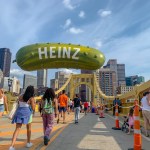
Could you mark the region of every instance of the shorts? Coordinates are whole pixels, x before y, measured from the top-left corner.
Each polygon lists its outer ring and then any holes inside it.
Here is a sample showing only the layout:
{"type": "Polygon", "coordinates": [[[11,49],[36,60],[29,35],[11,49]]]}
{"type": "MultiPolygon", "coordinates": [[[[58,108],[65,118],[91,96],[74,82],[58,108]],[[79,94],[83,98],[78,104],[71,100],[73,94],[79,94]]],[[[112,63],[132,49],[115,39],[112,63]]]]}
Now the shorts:
{"type": "Polygon", "coordinates": [[[0,112],[4,112],[4,105],[0,105],[0,112]]]}
{"type": "Polygon", "coordinates": [[[84,111],[87,111],[87,109],[88,108],[84,107],[84,111]]]}
{"type": "Polygon", "coordinates": [[[60,107],[59,110],[59,112],[63,112],[61,111],[66,112],[66,107],[60,107]]]}

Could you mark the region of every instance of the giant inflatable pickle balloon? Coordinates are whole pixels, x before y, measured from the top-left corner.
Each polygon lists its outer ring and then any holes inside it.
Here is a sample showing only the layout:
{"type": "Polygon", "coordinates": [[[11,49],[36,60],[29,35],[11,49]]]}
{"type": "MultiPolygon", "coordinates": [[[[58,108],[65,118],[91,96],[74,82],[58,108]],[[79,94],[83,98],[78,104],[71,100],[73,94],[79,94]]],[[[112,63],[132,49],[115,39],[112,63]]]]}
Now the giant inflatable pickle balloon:
{"type": "Polygon", "coordinates": [[[22,69],[27,71],[31,71],[43,69],[58,68],[70,68],[79,69],[94,70],[98,69],[103,65],[105,61],[105,57],[103,53],[96,49],[84,46],[71,44],[55,43],[39,43],[35,44],[29,45],[23,47],[19,49],[16,55],[16,61],[18,65],[22,69]]]}

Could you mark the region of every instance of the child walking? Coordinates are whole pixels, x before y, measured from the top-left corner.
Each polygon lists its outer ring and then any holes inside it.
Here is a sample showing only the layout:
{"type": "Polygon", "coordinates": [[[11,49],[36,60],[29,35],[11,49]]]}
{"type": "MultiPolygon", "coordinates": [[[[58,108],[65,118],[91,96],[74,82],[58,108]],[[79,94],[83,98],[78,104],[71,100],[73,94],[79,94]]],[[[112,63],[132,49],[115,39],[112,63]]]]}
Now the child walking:
{"type": "Polygon", "coordinates": [[[134,122],[134,118],[133,114],[134,110],[135,109],[131,108],[128,115],[128,120],[129,126],[129,130],[127,134],[130,134],[131,128],[132,126],[133,128],[134,122]]]}
{"type": "Polygon", "coordinates": [[[44,145],[48,145],[48,143],[50,139],[50,134],[52,130],[54,121],[54,110],[55,112],[55,117],[57,117],[58,109],[57,98],[55,96],[54,90],[52,88],[48,88],[45,93],[42,99],[41,104],[42,115],[43,123],[44,139],[44,145]]]}

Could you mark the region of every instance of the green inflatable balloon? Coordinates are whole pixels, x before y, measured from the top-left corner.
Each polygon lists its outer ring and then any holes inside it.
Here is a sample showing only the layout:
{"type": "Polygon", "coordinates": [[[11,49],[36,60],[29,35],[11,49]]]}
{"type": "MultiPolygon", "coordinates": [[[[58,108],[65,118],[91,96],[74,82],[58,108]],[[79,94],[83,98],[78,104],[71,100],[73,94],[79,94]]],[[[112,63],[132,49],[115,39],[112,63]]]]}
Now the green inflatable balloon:
{"type": "Polygon", "coordinates": [[[98,69],[103,65],[105,61],[105,57],[103,53],[96,49],[84,46],[70,44],[54,43],[36,43],[38,44],[34,44],[23,47],[19,49],[16,55],[16,61],[19,67],[27,71],[32,71],[36,70],[54,68],[68,68],[81,69],[94,70],[98,69]]]}

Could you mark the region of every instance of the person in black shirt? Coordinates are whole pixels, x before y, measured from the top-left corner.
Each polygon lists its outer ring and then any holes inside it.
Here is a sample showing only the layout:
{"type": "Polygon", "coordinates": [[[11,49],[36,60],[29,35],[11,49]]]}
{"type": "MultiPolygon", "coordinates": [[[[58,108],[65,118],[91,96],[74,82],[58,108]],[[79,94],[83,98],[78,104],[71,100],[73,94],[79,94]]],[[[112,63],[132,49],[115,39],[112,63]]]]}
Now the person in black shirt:
{"type": "Polygon", "coordinates": [[[116,97],[113,101],[113,116],[115,116],[115,106],[117,103],[117,99],[116,97]]]}
{"type": "Polygon", "coordinates": [[[74,105],[75,119],[75,124],[79,123],[78,122],[79,117],[80,107],[81,99],[80,99],[78,94],[76,94],[74,100],[73,98],[74,105]]]}

